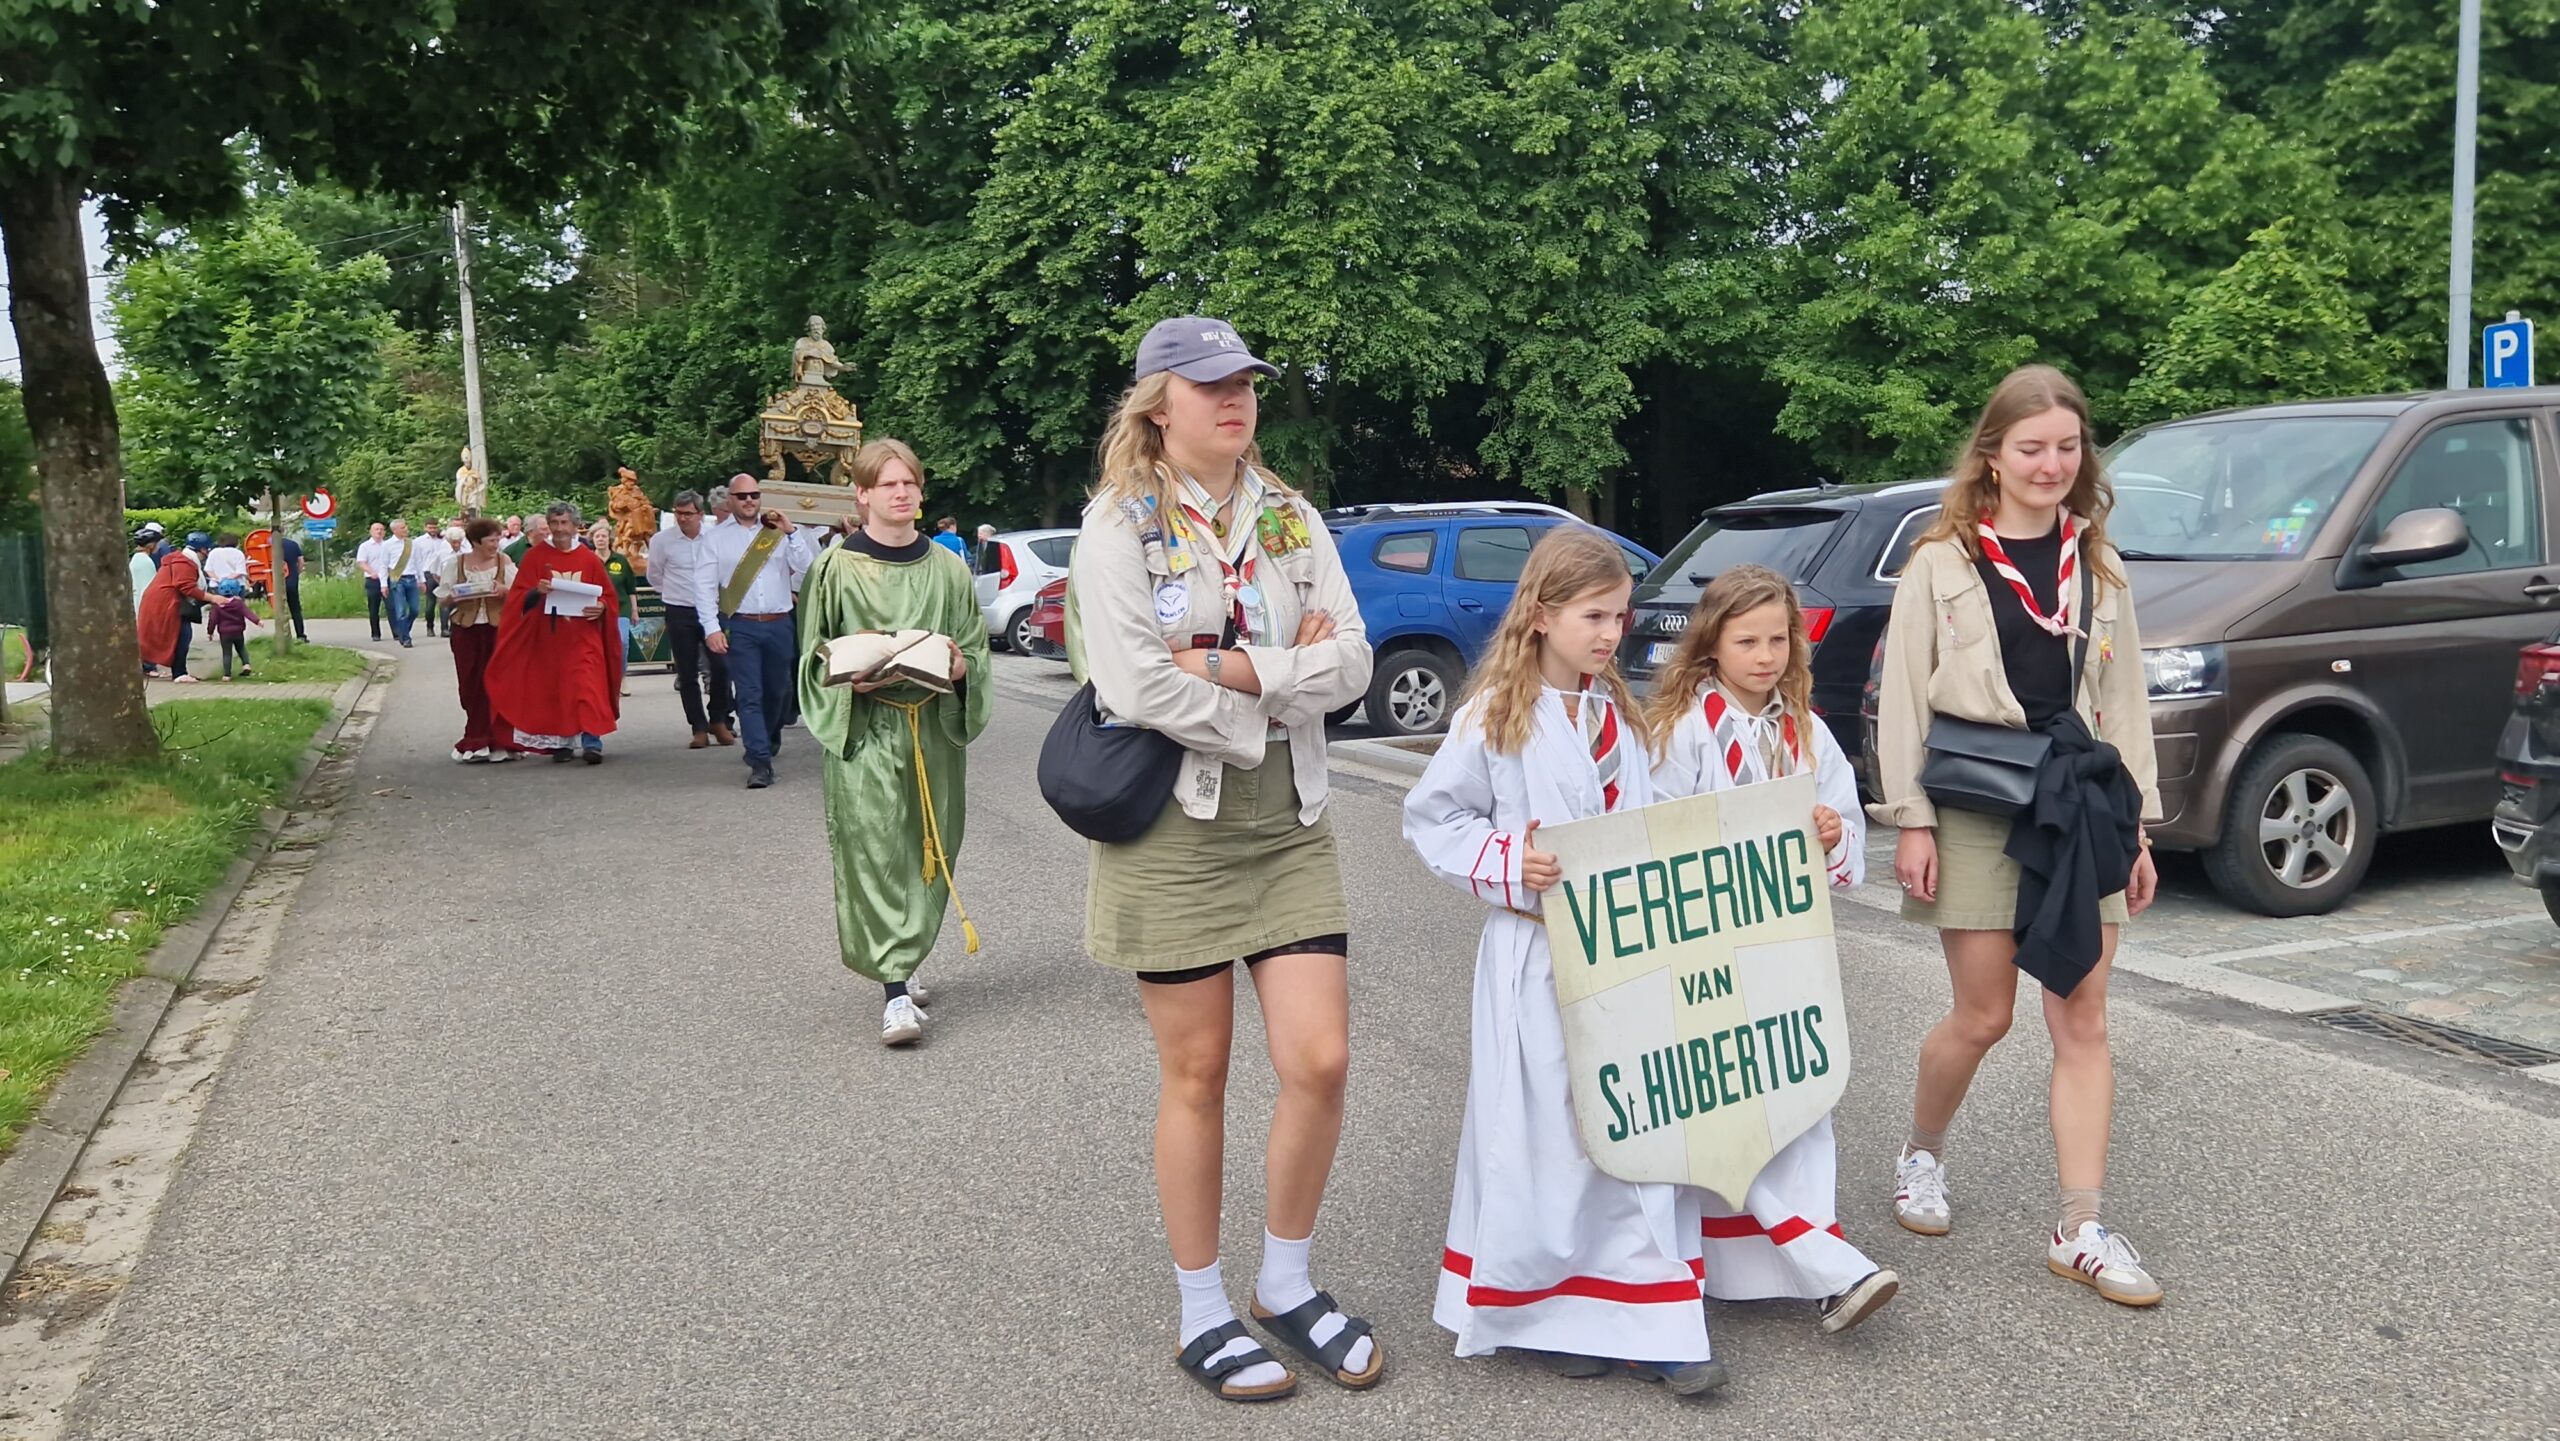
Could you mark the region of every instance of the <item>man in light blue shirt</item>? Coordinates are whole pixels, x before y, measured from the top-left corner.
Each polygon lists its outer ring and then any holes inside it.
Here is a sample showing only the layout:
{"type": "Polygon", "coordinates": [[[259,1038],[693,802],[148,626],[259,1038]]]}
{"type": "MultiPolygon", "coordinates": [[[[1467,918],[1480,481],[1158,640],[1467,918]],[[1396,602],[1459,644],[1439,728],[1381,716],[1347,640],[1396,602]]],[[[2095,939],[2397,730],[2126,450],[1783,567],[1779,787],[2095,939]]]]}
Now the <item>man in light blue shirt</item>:
{"type": "Polygon", "coordinates": [[[802,576],[816,558],[815,532],[797,528],[779,510],[761,508],[761,482],[744,472],[729,481],[726,512],[718,524],[705,527],[705,541],[696,552],[692,590],[708,650],[727,658],[750,789],[768,788],[773,780],[772,764],[797,686],[797,643],[793,609],[802,576]],[[760,556],[750,555],[761,533],[777,537],[760,556]],[[729,594],[740,570],[752,566],[749,581],[729,594]]]}

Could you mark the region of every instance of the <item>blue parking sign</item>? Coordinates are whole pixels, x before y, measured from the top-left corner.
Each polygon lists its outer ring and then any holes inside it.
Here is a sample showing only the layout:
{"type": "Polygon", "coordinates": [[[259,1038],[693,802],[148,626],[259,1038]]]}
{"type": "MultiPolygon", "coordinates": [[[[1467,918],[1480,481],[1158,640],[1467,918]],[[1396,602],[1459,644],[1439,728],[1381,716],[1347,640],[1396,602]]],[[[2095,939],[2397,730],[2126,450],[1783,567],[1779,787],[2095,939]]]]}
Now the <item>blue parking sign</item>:
{"type": "Polygon", "coordinates": [[[2485,327],[2483,334],[2483,363],[2484,383],[2487,388],[2528,388],[2534,384],[2533,323],[2510,311],[2505,321],[2485,327]]]}
{"type": "Polygon", "coordinates": [[[304,526],[306,538],[321,539],[333,535],[336,523],[334,516],[320,519],[305,519],[304,526]]]}

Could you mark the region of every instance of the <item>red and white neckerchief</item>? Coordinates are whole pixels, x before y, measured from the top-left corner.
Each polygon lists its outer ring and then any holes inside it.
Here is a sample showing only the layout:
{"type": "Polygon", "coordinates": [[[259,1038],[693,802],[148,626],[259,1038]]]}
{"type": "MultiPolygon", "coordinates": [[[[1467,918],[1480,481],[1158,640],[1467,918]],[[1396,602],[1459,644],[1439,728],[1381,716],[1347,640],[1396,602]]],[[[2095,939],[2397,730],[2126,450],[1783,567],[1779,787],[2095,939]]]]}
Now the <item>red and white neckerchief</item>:
{"type": "Polygon", "coordinates": [[[1258,557],[1254,548],[1256,523],[1264,503],[1264,490],[1259,475],[1250,467],[1245,467],[1226,504],[1230,529],[1222,530],[1213,519],[1222,508],[1195,479],[1185,473],[1179,480],[1179,503],[1196,548],[1212,557],[1220,571],[1223,603],[1237,625],[1239,643],[1253,643],[1262,620],[1261,594],[1254,583],[1258,557]]]}
{"type": "Polygon", "coordinates": [[[1580,728],[1589,748],[1601,789],[1605,812],[1615,812],[1623,795],[1619,777],[1623,761],[1621,725],[1615,706],[1609,699],[1591,690],[1592,676],[1581,677],[1580,728]]]}
{"type": "Polygon", "coordinates": [[[1754,717],[1724,693],[1719,685],[1708,685],[1701,708],[1713,736],[1713,746],[1728,779],[1737,786],[1808,770],[1797,720],[1774,695],[1764,712],[1754,717]],[[1759,776],[1745,774],[1746,761],[1757,757],[1759,776]]]}
{"type": "MultiPolygon", "coordinates": [[[[1717,684],[1709,683],[1700,707],[1712,733],[1711,746],[1729,781],[1736,787],[1812,771],[1798,720],[1775,695],[1765,710],[1755,717],[1729,698],[1717,684]]],[[[1851,884],[1851,873],[1844,846],[1841,857],[1826,859],[1831,886],[1843,889],[1851,884]]]]}
{"type": "Polygon", "coordinates": [[[2059,637],[2080,635],[2072,614],[2076,589],[2074,583],[2077,564],[2079,527],[2076,516],[2066,510],[2061,517],[2060,546],[2056,580],[2057,612],[2049,616],[2041,608],[2028,581],[2007,554],[1990,522],[1978,523],[1978,534],[1983,556],[2015,592],[2030,621],[2049,634],[2059,637]]]}

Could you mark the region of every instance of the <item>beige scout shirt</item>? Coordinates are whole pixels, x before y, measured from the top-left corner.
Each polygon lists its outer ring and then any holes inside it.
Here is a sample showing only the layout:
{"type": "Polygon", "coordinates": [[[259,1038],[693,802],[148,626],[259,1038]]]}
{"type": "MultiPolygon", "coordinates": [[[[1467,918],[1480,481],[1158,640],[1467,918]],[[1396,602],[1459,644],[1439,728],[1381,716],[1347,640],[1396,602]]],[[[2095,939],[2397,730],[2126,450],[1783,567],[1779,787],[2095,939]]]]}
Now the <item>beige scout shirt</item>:
{"type": "MultiPolygon", "coordinates": [[[[2023,730],[2026,718],[2006,679],[1988,592],[1972,559],[1952,540],[1940,540],[1916,548],[1898,584],[1885,643],[1876,738],[1879,802],[1867,808],[1875,822],[1906,828],[1935,827],[1936,809],[1919,784],[1929,720],[1933,713],[2023,730]]],[[[2075,707],[2099,738],[2116,747],[2141,793],[2145,820],[2161,819],[2150,712],[2134,608],[2129,592],[2096,575],[2087,650],[2075,707]]],[[[2110,548],[2104,554],[2120,575],[2123,560],[2110,548]]]]}
{"type": "Polygon", "coordinates": [[[1225,615],[1220,568],[1206,551],[1193,547],[1190,568],[1177,575],[1163,543],[1145,540],[1119,500],[1097,497],[1086,508],[1072,563],[1077,656],[1107,719],[1140,725],[1169,735],[1186,749],[1173,794],[1187,815],[1204,820],[1216,817],[1225,767],[1258,768],[1275,725],[1288,732],[1302,824],[1312,825],[1323,813],[1329,789],[1325,717],[1366,694],[1374,662],[1361,614],[1329,531],[1303,497],[1278,502],[1295,508],[1310,543],[1278,556],[1267,555],[1258,534],[1252,549],[1273,637],[1293,637],[1308,611],[1326,610],[1336,626],[1332,639],[1312,645],[1262,644],[1244,646],[1263,688],[1259,696],[1211,684],[1180,669],[1170,657],[1197,635],[1220,633],[1225,615]]]}

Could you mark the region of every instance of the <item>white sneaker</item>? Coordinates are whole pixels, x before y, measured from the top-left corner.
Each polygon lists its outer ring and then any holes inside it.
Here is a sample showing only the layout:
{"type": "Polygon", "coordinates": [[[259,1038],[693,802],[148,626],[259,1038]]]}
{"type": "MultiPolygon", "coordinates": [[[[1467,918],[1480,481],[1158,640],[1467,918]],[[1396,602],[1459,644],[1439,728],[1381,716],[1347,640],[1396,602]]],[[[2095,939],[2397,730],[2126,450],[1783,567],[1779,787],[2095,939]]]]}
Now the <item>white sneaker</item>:
{"type": "Polygon", "coordinates": [[[2087,1284],[2111,1302],[2133,1307],[2146,1307],[2160,1302],[2164,1292],[2142,1266],[2140,1256],[2129,1242],[2093,1220],[2082,1224],[2075,1238],[2066,1238],[2057,1228],[2049,1251],[2048,1266],[2054,1273],[2087,1284]]]}
{"type": "Polygon", "coordinates": [[[511,750],[489,748],[480,752],[482,759],[493,764],[514,762],[517,758],[517,753],[511,750]]]}
{"type": "Polygon", "coordinates": [[[467,750],[460,747],[454,747],[451,752],[451,759],[456,763],[470,763],[479,758],[477,751],[467,750]]]}
{"type": "Polygon", "coordinates": [[[921,1037],[924,1023],[928,1018],[910,996],[903,996],[888,1002],[884,1010],[882,1036],[883,1045],[896,1046],[911,1044],[921,1037]]]}
{"type": "Polygon", "coordinates": [[[1897,1190],[1894,1202],[1896,1220],[1906,1229],[1921,1235],[1944,1236],[1951,1230],[1951,1211],[1946,1189],[1944,1164],[1928,1151],[1916,1151],[1900,1159],[1897,1168],[1897,1190]]]}

